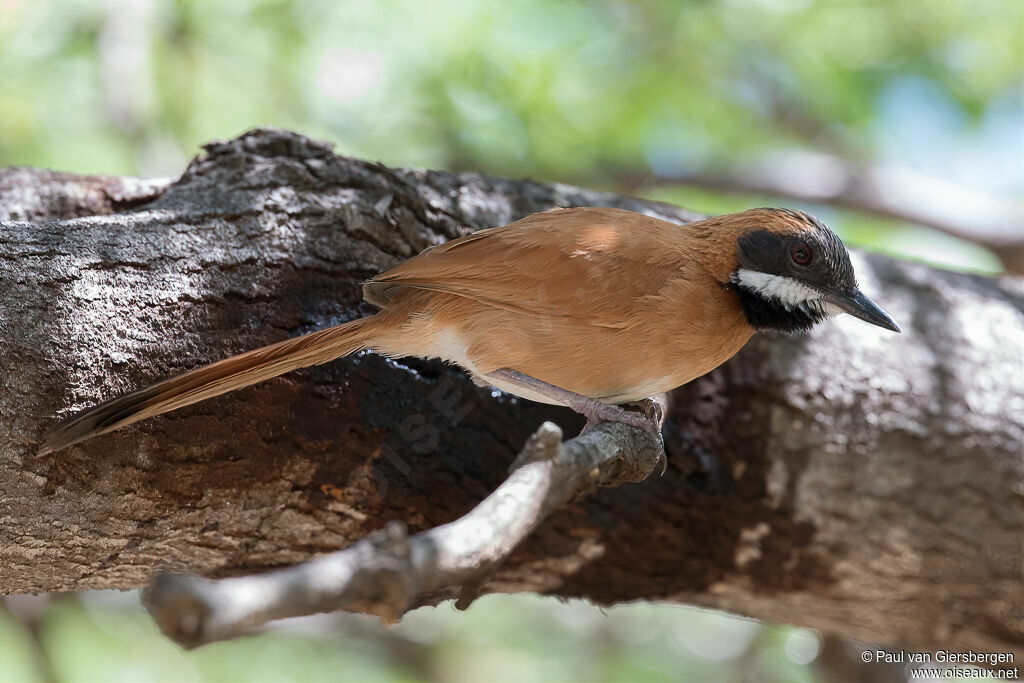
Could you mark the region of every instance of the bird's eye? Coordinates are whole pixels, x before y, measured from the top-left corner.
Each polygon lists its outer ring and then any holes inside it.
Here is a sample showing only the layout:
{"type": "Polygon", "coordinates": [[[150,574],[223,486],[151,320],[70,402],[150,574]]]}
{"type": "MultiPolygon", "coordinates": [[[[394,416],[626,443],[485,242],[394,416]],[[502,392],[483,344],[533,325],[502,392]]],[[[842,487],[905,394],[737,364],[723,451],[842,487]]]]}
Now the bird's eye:
{"type": "Polygon", "coordinates": [[[813,261],[813,252],[810,246],[804,242],[799,242],[790,247],[790,255],[793,262],[798,265],[803,266],[807,266],[813,261]]]}

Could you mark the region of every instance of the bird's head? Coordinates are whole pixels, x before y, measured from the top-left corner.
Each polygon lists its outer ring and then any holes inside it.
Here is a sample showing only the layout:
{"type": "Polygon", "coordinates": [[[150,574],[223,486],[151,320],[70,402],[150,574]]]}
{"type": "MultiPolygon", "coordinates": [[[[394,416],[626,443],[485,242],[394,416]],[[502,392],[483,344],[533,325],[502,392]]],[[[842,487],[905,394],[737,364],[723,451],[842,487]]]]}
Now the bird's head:
{"type": "Polygon", "coordinates": [[[899,332],[899,327],[884,311],[860,291],[847,250],[837,235],[820,221],[807,213],[784,209],[753,209],[742,214],[744,227],[736,239],[736,267],[729,276],[728,287],[738,295],[748,322],[756,329],[791,333],[807,331],[817,323],[843,312],[888,330],[899,332]]]}

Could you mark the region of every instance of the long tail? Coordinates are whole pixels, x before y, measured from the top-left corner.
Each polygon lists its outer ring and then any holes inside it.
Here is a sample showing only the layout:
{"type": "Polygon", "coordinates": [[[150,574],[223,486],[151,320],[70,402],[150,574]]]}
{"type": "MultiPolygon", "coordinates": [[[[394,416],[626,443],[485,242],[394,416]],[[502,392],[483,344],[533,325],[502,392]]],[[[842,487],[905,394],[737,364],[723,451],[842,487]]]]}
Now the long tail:
{"type": "Polygon", "coordinates": [[[38,453],[46,454],[135,422],[266,380],[299,368],[320,364],[354,353],[367,347],[380,320],[377,316],[370,316],[243,353],[168,379],[139,390],[120,396],[88,409],[60,423],[46,433],[38,453]]]}

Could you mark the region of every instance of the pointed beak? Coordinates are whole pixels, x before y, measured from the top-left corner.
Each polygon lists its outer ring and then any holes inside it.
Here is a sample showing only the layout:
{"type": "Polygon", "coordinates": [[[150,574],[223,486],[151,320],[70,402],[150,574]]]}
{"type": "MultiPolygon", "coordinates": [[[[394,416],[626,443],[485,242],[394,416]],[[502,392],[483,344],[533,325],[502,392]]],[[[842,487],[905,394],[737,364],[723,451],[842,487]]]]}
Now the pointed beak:
{"type": "Polygon", "coordinates": [[[829,291],[824,292],[826,300],[855,317],[885,329],[899,333],[902,331],[886,312],[861,292],[857,290],[850,294],[829,291]]]}

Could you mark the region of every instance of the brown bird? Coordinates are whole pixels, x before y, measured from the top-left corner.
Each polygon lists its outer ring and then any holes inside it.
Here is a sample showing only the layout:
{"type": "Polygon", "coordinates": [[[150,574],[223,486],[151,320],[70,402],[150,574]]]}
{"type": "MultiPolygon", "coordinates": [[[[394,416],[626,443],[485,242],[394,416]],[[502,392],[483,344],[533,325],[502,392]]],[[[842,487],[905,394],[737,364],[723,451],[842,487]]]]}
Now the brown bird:
{"type": "Polygon", "coordinates": [[[382,309],[374,315],[237,355],[102,403],[64,421],[45,434],[40,453],[53,452],[102,433],[304,367],[319,364],[366,349],[392,357],[415,356],[441,359],[462,366],[476,381],[534,401],[566,405],[594,420],[615,420],[649,429],[660,444],[660,428],[648,416],[620,407],[675,388],[712,370],[737,353],[757,330],[801,332],[843,311],[888,330],[900,331],[890,317],[859,290],[847,251],[837,235],[810,214],[784,209],[755,209],[680,225],[629,211],[607,208],[574,208],[534,214],[505,226],[482,230],[425,251],[364,283],[364,298],[382,309]]]}

